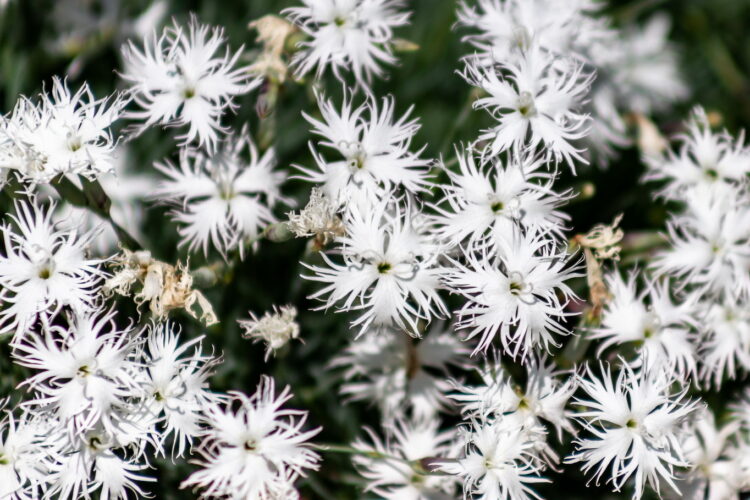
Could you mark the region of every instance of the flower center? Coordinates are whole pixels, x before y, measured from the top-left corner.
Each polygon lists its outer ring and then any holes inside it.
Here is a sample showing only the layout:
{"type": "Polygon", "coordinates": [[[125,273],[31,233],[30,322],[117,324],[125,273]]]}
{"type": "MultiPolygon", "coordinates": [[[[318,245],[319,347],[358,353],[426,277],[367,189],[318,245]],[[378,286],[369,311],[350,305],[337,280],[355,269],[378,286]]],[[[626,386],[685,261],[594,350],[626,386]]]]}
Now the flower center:
{"type": "Polygon", "coordinates": [[[188,86],[183,89],[183,98],[187,100],[192,98],[196,96],[196,92],[195,88],[191,86],[188,86]]]}
{"type": "Polygon", "coordinates": [[[377,265],[377,269],[380,274],[386,274],[392,269],[392,265],[388,262],[381,262],[377,265]]]}
{"type": "Polygon", "coordinates": [[[496,214],[500,212],[505,208],[505,204],[501,201],[497,201],[491,204],[491,210],[496,214]]]}
{"type": "Polygon", "coordinates": [[[4,454],[0,454],[0,465],[6,465],[10,464],[10,459],[4,454]]]}
{"type": "Polygon", "coordinates": [[[345,25],[346,23],[346,18],[345,18],[341,16],[336,16],[334,20],[334,24],[339,27],[341,27],[345,25]]]}
{"type": "Polygon", "coordinates": [[[638,426],[638,422],[633,418],[630,418],[630,420],[629,418],[624,426],[630,429],[636,429],[638,426]]]}
{"type": "Polygon", "coordinates": [[[527,29],[523,26],[514,26],[512,33],[512,37],[513,41],[518,48],[523,49],[529,46],[530,42],[530,36],[527,29]]]}
{"type": "Polygon", "coordinates": [[[35,246],[33,249],[33,254],[30,256],[32,260],[36,265],[38,277],[44,280],[49,279],[55,272],[55,262],[50,252],[43,248],[35,246]]]}
{"type": "Polygon", "coordinates": [[[365,165],[365,156],[363,152],[358,152],[352,157],[348,159],[348,165],[351,171],[355,172],[363,169],[365,165]]]}
{"type": "Polygon", "coordinates": [[[519,271],[509,272],[509,285],[508,285],[510,293],[515,296],[527,295],[527,294],[531,293],[533,286],[529,283],[525,282],[523,275],[519,271]]]}
{"type": "Polygon", "coordinates": [[[519,95],[517,102],[517,109],[520,114],[528,118],[533,116],[537,114],[537,109],[536,109],[533,97],[531,93],[527,91],[522,91],[519,95]]]}
{"type": "Polygon", "coordinates": [[[97,435],[94,435],[88,439],[87,446],[92,450],[97,451],[103,447],[103,441],[101,437],[97,435]]]}
{"type": "Polygon", "coordinates": [[[71,135],[73,136],[68,137],[68,147],[71,152],[75,152],[81,149],[82,145],[82,141],[81,138],[75,135],[71,135]]]}
{"type": "Polygon", "coordinates": [[[77,369],[76,374],[79,377],[84,378],[90,375],[91,374],[91,370],[89,366],[85,364],[83,364],[77,369]]]}
{"type": "Polygon", "coordinates": [[[243,446],[246,451],[253,452],[257,450],[258,444],[256,440],[252,438],[249,439],[245,441],[243,446]]]}

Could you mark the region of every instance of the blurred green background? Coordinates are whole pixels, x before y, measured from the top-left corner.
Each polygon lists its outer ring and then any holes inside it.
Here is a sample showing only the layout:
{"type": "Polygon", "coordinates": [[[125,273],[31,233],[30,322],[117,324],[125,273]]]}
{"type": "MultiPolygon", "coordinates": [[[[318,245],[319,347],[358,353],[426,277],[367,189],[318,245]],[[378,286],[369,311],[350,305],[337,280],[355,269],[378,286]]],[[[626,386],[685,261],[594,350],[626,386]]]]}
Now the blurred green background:
{"type": "MultiPolygon", "coordinates": [[[[362,425],[378,426],[377,410],[364,404],[343,404],[337,393],[339,381],[326,365],[350,340],[346,315],[308,311],[315,305],[305,298],[316,287],[298,278],[305,241],[292,240],[281,243],[263,241],[256,253],[250,253],[242,263],[236,258],[224,281],[205,291],[222,324],[206,329],[186,315],[177,317],[187,337],[206,333],[209,346],[224,354],[224,362],[212,380],[214,389],[252,391],[261,373],[272,373],[279,385],[290,384],[295,394],[293,405],[310,411],[309,425],[324,427],[316,441],[345,444],[357,436],[362,425]],[[250,309],[259,315],[275,304],[293,304],[299,309],[303,343],[297,342],[264,364],[262,346],[241,338],[235,319],[247,317],[250,309]]],[[[114,2],[12,0],[0,16],[0,103],[5,114],[11,110],[19,94],[32,95],[50,84],[52,75],[69,75],[68,82],[72,89],[87,81],[100,98],[123,86],[116,72],[122,66],[119,51],[129,21],[151,3],[141,0],[114,2]],[[94,15],[81,23],[86,10],[94,15]]],[[[750,46],[746,35],[750,21],[750,0],[654,0],[602,2],[603,12],[619,24],[639,23],[657,11],[667,11],[673,19],[672,39],[678,46],[683,73],[693,97],[653,120],[667,132],[675,132],[693,105],[700,104],[721,114],[725,125],[734,132],[750,123],[750,46]]],[[[400,54],[400,65],[389,69],[389,78],[374,85],[375,95],[394,94],[400,113],[412,105],[422,124],[414,145],[426,144],[425,157],[450,156],[452,142],[473,140],[479,129],[489,125],[489,118],[483,111],[466,111],[470,89],[458,75],[459,58],[470,50],[460,39],[463,32],[454,30],[456,2],[452,0],[414,0],[406,2],[413,13],[412,25],[396,34],[421,46],[418,51],[400,54]]],[[[605,170],[596,167],[580,168],[578,179],[565,172],[558,186],[579,189],[584,181],[594,184],[594,196],[574,202],[565,209],[572,215],[571,234],[585,231],[598,222],[609,222],[617,213],[624,212],[623,227],[627,230],[657,230],[663,228],[666,210],[638,185],[644,170],[636,150],[630,147],[605,170]]],[[[249,21],[296,3],[288,0],[202,1],[168,2],[168,16],[184,22],[191,11],[204,23],[224,25],[232,47],[254,48],[255,33],[246,28],[249,21]]],[[[307,143],[311,138],[300,111],[317,112],[310,86],[289,82],[281,89],[273,128],[280,169],[292,173],[291,164],[312,165],[307,143]]],[[[366,497],[347,457],[326,453],[321,470],[299,483],[304,499],[350,499],[366,497]]],[[[149,206],[143,244],[159,258],[171,262],[188,257],[184,250],[177,250],[177,230],[162,208],[149,206]]],[[[133,171],[150,172],[154,161],[176,155],[173,130],[152,129],[129,144],[129,166],[133,171]]],[[[549,473],[555,484],[538,486],[539,493],[549,499],[618,498],[605,487],[586,489],[584,477],[577,467],[568,467],[561,473],[549,473]]],[[[193,493],[178,490],[179,481],[189,473],[189,464],[157,461],[159,482],[149,487],[157,499],[195,498],[193,493]]],[[[248,122],[252,131],[260,130],[253,93],[240,99],[238,114],[225,118],[236,127],[248,122]]],[[[3,391],[10,391],[24,374],[10,364],[4,344],[0,364],[3,391]]],[[[291,179],[282,189],[304,206],[311,186],[291,179]]],[[[189,259],[192,268],[220,259],[215,253],[206,258],[196,254],[189,259]]],[[[131,304],[123,299],[118,305],[124,313],[135,314],[131,304]]],[[[325,85],[331,94],[341,86],[330,78],[325,85]]],[[[0,194],[0,211],[8,210],[8,197],[0,194]]]]}

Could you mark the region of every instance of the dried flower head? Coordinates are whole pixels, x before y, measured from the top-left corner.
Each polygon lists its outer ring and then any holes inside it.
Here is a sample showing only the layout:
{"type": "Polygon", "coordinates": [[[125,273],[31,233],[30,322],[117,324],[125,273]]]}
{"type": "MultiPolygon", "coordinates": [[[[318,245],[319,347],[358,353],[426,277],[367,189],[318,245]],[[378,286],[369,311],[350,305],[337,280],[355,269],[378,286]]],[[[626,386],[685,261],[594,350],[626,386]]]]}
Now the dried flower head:
{"type": "Polygon", "coordinates": [[[320,188],[313,187],[307,206],[298,213],[292,212],[288,213],[289,220],[288,227],[297,237],[315,237],[315,246],[319,250],[337,237],[346,235],[346,230],[342,220],[338,217],[336,207],[320,188]]]}
{"type": "Polygon", "coordinates": [[[115,270],[114,275],[105,282],[102,289],[105,295],[117,294],[125,296],[132,296],[137,304],[149,303],[149,308],[153,316],[164,320],[172,309],[183,309],[194,318],[198,318],[207,325],[216,324],[218,320],[211,305],[202,293],[192,288],[193,279],[186,264],[179,263],[175,266],[153,259],[149,251],[133,251],[123,249],[121,254],[114,257],[111,266],[115,270]],[[133,293],[132,287],[136,284],[142,285],[140,291],[133,293]],[[192,309],[196,302],[201,312],[200,316],[192,309]]]}
{"type": "Polygon", "coordinates": [[[298,338],[300,330],[298,323],[295,320],[297,313],[296,307],[290,306],[284,306],[278,307],[274,306],[273,312],[266,312],[259,320],[254,313],[250,312],[251,320],[238,320],[239,326],[244,329],[243,337],[252,339],[255,341],[262,341],[266,343],[266,347],[265,360],[269,359],[270,355],[285,345],[289,340],[298,338]]]}
{"type": "Polygon", "coordinates": [[[256,60],[247,70],[253,74],[263,76],[281,83],[285,82],[288,72],[288,66],[282,55],[287,38],[297,30],[295,26],[288,21],[275,15],[266,15],[249,23],[248,27],[257,31],[256,41],[263,45],[262,51],[256,60]]]}
{"type": "Polygon", "coordinates": [[[576,235],[574,242],[582,248],[585,256],[587,282],[592,309],[590,314],[592,318],[598,318],[604,306],[610,299],[610,294],[604,281],[601,264],[603,260],[610,259],[618,262],[621,249],[620,243],[624,235],[623,230],[617,227],[622,217],[622,213],[615,217],[611,225],[597,224],[586,235],[576,235]]]}

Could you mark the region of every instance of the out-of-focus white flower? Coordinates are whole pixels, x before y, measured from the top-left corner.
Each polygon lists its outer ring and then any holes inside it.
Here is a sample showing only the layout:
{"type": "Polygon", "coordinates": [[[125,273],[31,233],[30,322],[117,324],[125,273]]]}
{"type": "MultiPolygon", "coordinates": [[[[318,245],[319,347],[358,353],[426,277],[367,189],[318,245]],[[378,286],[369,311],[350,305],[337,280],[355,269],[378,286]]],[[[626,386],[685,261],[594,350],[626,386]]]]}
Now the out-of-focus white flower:
{"type": "Polygon", "coordinates": [[[478,140],[489,140],[487,151],[492,157],[511,149],[519,154],[527,150],[534,151],[542,145],[544,154],[558,162],[563,161],[574,171],[574,161],[586,162],[580,149],[572,143],[588,135],[588,116],[578,112],[584,98],[587,93],[593,76],[585,73],[582,64],[556,65],[553,58],[537,49],[525,52],[525,57],[516,62],[504,62],[499,64],[499,69],[482,67],[475,62],[468,62],[464,75],[469,83],[480,88],[490,95],[476,100],[473,107],[488,110],[499,123],[482,133],[478,140]]]}
{"type": "Polygon", "coordinates": [[[538,171],[542,164],[540,160],[532,161],[515,157],[505,165],[501,161],[491,162],[489,167],[478,167],[472,149],[461,153],[457,152],[460,174],[446,170],[452,184],[441,186],[445,194],[440,206],[436,206],[437,235],[453,245],[464,244],[495,247],[500,240],[512,240],[517,228],[530,228],[562,237],[564,222],[570,217],[556,209],[568,199],[569,193],[558,194],[553,191],[554,176],[538,171]]]}
{"type": "Polygon", "coordinates": [[[14,342],[19,342],[38,318],[44,322],[64,307],[69,307],[74,313],[82,313],[93,308],[97,299],[98,285],[103,272],[97,267],[100,261],[87,258],[84,250],[94,236],[93,232],[79,234],[76,230],[64,231],[58,230],[52,222],[54,204],[46,208],[33,202],[15,202],[15,215],[10,216],[16,228],[7,223],[0,226],[4,249],[0,254],[0,296],[2,304],[0,311],[0,332],[14,332],[14,342]]]}
{"type": "Polygon", "coordinates": [[[14,172],[23,181],[34,183],[47,183],[60,174],[79,175],[92,179],[113,170],[115,161],[114,154],[116,143],[109,128],[119,118],[126,100],[120,95],[104,99],[96,99],[87,84],[82,85],[76,93],[71,93],[64,81],[55,76],[50,93],[44,92],[40,94],[40,100],[38,104],[24,97],[20,98],[12,113],[0,123],[0,168],[14,172]]]}
{"type": "Polygon", "coordinates": [[[570,261],[565,252],[555,249],[552,242],[544,234],[516,232],[509,242],[501,242],[498,253],[491,253],[484,249],[476,252],[464,251],[466,264],[454,260],[454,268],[443,278],[450,290],[465,297],[468,301],[457,311],[459,328],[469,329],[467,339],[481,334],[481,339],[474,352],[486,351],[498,333],[504,352],[514,357],[520,355],[523,360],[534,348],[548,349],[557,344],[553,335],[564,335],[568,333],[562,319],[571,314],[565,310],[568,303],[577,297],[565,281],[581,275],[570,261]]]}
{"type": "Polygon", "coordinates": [[[223,141],[218,152],[210,156],[200,151],[189,148],[181,149],[178,166],[168,161],[154,165],[167,177],[153,193],[152,198],[162,203],[170,203],[174,205],[173,217],[181,226],[179,230],[182,245],[187,245],[191,252],[201,248],[207,256],[209,243],[221,254],[226,257],[227,252],[238,249],[242,258],[247,243],[255,244],[263,228],[276,220],[271,210],[278,201],[289,204],[287,199],[281,196],[279,187],[285,178],[284,172],[274,171],[276,160],[274,150],[269,148],[261,157],[246,129],[239,137],[230,136],[223,141]],[[245,149],[248,153],[249,161],[245,159],[245,149]]]}
{"type": "Polygon", "coordinates": [[[589,134],[583,139],[587,146],[586,157],[594,159],[599,166],[606,166],[611,159],[617,156],[616,148],[622,148],[631,145],[626,122],[617,106],[617,91],[612,84],[605,83],[601,73],[599,72],[590,92],[588,102],[583,108],[591,117],[589,134]]]}
{"type": "Polygon", "coordinates": [[[308,440],[319,432],[320,428],[302,431],[308,414],[304,411],[281,408],[293,396],[287,386],[277,397],[274,393],[275,383],[270,377],[264,376],[252,397],[232,391],[229,401],[224,405],[212,405],[206,409],[205,416],[208,426],[204,431],[204,439],[198,452],[204,457],[198,464],[202,467],[183,482],[181,487],[195,487],[203,490],[201,494],[203,498],[226,498],[240,500],[265,500],[271,498],[281,498],[281,494],[290,495],[282,498],[295,499],[299,497],[292,487],[295,480],[308,469],[314,470],[318,468],[319,455],[309,449],[308,440]]]}
{"type": "Polygon", "coordinates": [[[619,37],[611,38],[611,43],[599,45],[594,58],[598,66],[604,66],[618,93],[625,109],[649,115],[687,97],[688,89],[679,71],[677,54],[674,47],[668,39],[671,22],[668,15],[656,14],[642,27],[633,26],[622,31],[619,37]]]}
{"type": "Polygon", "coordinates": [[[450,430],[441,432],[439,429],[440,421],[436,419],[418,421],[407,421],[399,419],[387,429],[389,439],[385,443],[370,429],[365,429],[372,443],[359,439],[351,445],[363,454],[354,456],[352,460],[360,473],[367,481],[366,491],[371,491],[385,500],[451,500],[455,498],[455,479],[450,476],[435,474],[426,474],[416,471],[413,464],[425,459],[429,460],[451,458],[454,438],[454,432],[450,430]],[[372,454],[385,455],[385,458],[374,458],[372,454]]]}
{"type": "Polygon", "coordinates": [[[563,4],[554,0],[478,0],[476,8],[463,1],[457,13],[459,24],[479,31],[465,36],[464,40],[470,42],[479,52],[469,58],[479,58],[484,63],[516,61],[523,58],[523,52],[535,45],[546,52],[565,58],[582,55],[588,47],[607,33],[601,22],[596,21],[592,15],[597,6],[593,0],[572,0],[563,4]]]}
{"type": "Polygon", "coordinates": [[[702,378],[707,382],[713,382],[718,388],[726,377],[734,379],[739,368],[745,371],[750,370],[750,321],[749,306],[745,297],[726,294],[720,300],[708,298],[700,304],[698,316],[701,320],[703,333],[699,347],[699,358],[702,362],[701,371],[702,378]]]}
{"type": "Polygon", "coordinates": [[[136,126],[136,131],[140,132],[156,124],[188,127],[187,132],[177,137],[185,144],[196,141],[211,153],[220,137],[227,130],[221,124],[221,117],[227,109],[235,109],[234,98],[250,91],[259,85],[261,80],[252,76],[246,67],[236,67],[243,49],[232,54],[225,46],[226,39],[222,28],[199,24],[197,18],[192,16],[186,30],[176,22],[157,36],[156,32],[144,39],[142,51],[131,41],[122,49],[126,64],[122,77],[129,83],[134,100],[142,110],[129,112],[125,116],[144,122],[136,126]]]}
{"type": "Polygon", "coordinates": [[[698,325],[697,319],[693,315],[696,309],[698,297],[694,294],[687,294],[680,297],[679,303],[675,303],[670,296],[670,284],[668,280],[661,281],[647,280],[644,289],[639,293],[636,288],[637,272],[631,273],[626,283],[619,272],[613,272],[605,278],[611,297],[602,314],[600,327],[594,329],[589,338],[604,340],[599,349],[599,355],[609,347],[633,342],[640,357],[631,363],[635,368],[645,361],[648,369],[663,368],[671,371],[677,376],[686,380],[697,374],[695,344],[698,325]]]}
{"type": "Polygon", "coordinates": [[[182,457],[187,447],[192,445],[193,438],[198,435],[204,406],[218,402],[218,396],[208,390],[208,379],[219,359],[201,352],[202,336],[183,343],[182,344],[173,322],[150,325],[150,330],[147,334],[143,364],[143,384],[148,411],[156,418],[163,418],[164,429],[161,433],[162,441],[173,435],[172,457],[182,457]],[[192,347],[194,352],[188,353],[192,347]]]}
{"type": "Polygon", "coordinates": [[[489,419],[482,418],[471,420],[469,425],[460,429],[465,445],[464,457],[455,462],[447,461],[439,467],[442,471],[459,476],[463,483],[464,496],[484,500],[521,500],[540,499],[539,495],[531,488],[533,484],[550,481],[539,476],[542,470],[536,451],[536,443],[528,439],[528,435],[519,424],[508,419],[489,419]]]}
{"type": "Polygon", "coordinates": [[[19,417],[15,417],[11,411],[6,409],[5,414],[0,422],[0,498],[9,498],[23,500],[30,500],[41,498],[48,476],[52,471],[52,456],[59,450],[55,449],[57,441],[42,420],[30,412],[25,412],[19,417]]]}
{"type": "Polygon", "coordinates": [[[687,431],[682,446],[687,460],[691,465],[690,469],[679,477],[680,497],[687,500],[739,500],[741,492],[746,490],[750,485],[742,463],[742,452],[735,443],[739,428],[738,422],[731,422],[720,428],[716,425],[715,419],[710,410],[704,409],[687,426],[687,431]]]}
{"type": "Polygon", "coordinates": [[[420,127],[417,119],[409,119],[411,108],[398,119],[394,118],[395,101],[391,98],[384,98],[380,107],[373,96],[354,110],[350,100],[345,97],[340,114],[334,107],[334,103],[319,96],[318,102],[322,115],[322,121],[304,114],[313,127],[313,132],[322,138],[317,144],[333,150],[339,158],[334,161],[327,161],[311,144],[311,149],[319,171],[297,166],[306,181],[320,184],[325,194],[338,205],[371,203],[382,198],[398,185],[412,193],[424,191],[428,184],[427,178],[429,160],[419,158],[422,149],[415,153],[409,151],[411,141],[420,127]]]}
{"type": "Polygon", "coordinates": [[[592,437],[580,437],[576,439],[577,451],[565,459],[569,463],[583,462],[583,472],[596,470],[594,477],[597,483],[607,471],[615,491],[620,491],[628,480],[633,476],[635,489],[634,499],[638,500],[643,496],[644,488],[647,483],[658,492],[661,479],[679,493],[675,481],[675,468],[689,465],[685,457],[681,442],[681,424],[688,415],[696,409],[698,403],[685,399],[686,387],[674,394],[671,390],[672,385],[679,381],[658,370],[642,369],[638,374],[626,363],[624,363],[617,377],[613,382],[610,368],[602,366],[602,379],[597,378],[588,365],[585,375],[579,377],[579,384],[589,399],[576,398],[575,403],[583,408],[575,416],[592,437]]]}
{"type": "Polygon", "coordinates": [[[750,289],[750,276],[747,271],[750,266],[750,255],[747,250],[750,239],[750,205],[745,191],[726,185],[719,191],[698,186],[685,193],[685,198],[690,200],[685,212],[672,217],[667,226],[671,248],[659,253],[652,262],[652,268],[659,274],[671,275],[703,292],[747,293],[750,289]]]}
{"type": "Polygon", "coordinates": [[[362,332],[371,325],[382,327],[398,327],[418,337],[417,321],[447,316],[447,309],[438,293],[440,268],[437,264],[439,249],[431,237],[414,217],[414,209],[410,206],[404,209],[397,204],[391,209],[386,203],[380,203],[365,212],[353,206],[345,222],[348,234],[340,239],[340,264],[324,253],[325,267],[302,263],[314,273],[304,278],[323,283],[324,287],[313,294],[310,298],[325,298],[324,310],[340,303],[340,310],[364,311],[351,323],[362,332]]]}
{"type": "Polygon", "coordinates": [[[670,200],[685,200],[686,191],[693,187],[701,186],[708,191],[720,184],[744,185],[750,172],[750,150],[744,144],[744,132],[735,140],[725,131],[721,133],[712,133],[705,111],[699,107],[694,110],[693,115],[687,125],[687,131],[678,137],[681,144],[679,152],[670,151],[666,157],[644,156],[650,170],[647,179],[663,180],[667,183],[661,194],[670,200]]]}
{"type": "Polygon", "coordinates": [[[374,401],[380,409],[383,421],[390,422],[399,417],[410,417],[416,420],[428,420],[434,418],[439,411],[450,407],[450,402],[446,396],[453,387],[446,379],[452,366],[466,368],[468,364],[469,349],[450,331],[442,331],[437,328],[417,342],[397,331],[366,332],[332,360],[332,366],[344,368],[343,375],[346,381],[341,388],[342,394],[355,401],[374,401]]]}
{"type": "Polygon", "coordinates": [[[381,64],[394,64],[397,60],[391,52],[391,43],[394,29],[408,24],[409,13],[401,11],[404,1],[397,0],[302,0],[303,6],[286,9],[282,12],[310,38],[299,43],[300,49],[294,56],[293,63],[297,69],[297,74],[301,76],[316,68],[317,78],[321,77],[326,68],[330,66],[337,78],[342,80],[342,70],[352,72],[358,85],[368,89],[374,75],[380,78],[385,74],[381,64]]]}
{"type": "Polygon", "coordinates": [[[285,345],[292,339],[296,339],[299,335],[300,328],[298,323],[295,320],[297,313],[296,307],[291,306],[283,306],[280,308],[274,307],[274,313],[267,312],[259,319],[251,312],[251,319],[247,320],[239,320],[239,325],[244,330],[243,337],[265,342],[266,346],[265,359],[267,360],[271,354],[285,345]]]}

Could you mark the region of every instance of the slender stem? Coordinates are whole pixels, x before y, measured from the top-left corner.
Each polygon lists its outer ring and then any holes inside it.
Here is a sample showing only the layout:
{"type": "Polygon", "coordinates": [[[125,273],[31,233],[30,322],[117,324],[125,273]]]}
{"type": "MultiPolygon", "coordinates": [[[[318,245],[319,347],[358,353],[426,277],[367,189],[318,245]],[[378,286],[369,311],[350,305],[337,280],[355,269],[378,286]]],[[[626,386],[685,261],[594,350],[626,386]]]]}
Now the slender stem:
{"type": "Polygon", "coordinates": [[[111,200],[98,181],[94,181],[82,180],[83,188],[79,188],[63,174],[62,174],[53,181],[52,185],[58,193],[62,199],[75,206],[81,207],[89,210],[96,214],[108,222],[116,233],[122,245],[127,248],[134,251],[143,249],[140,243],[125,229],[112,219],[110,212],[111,200]]]}
{"type": "Polygon", "coordinates": [[[439,151],[441,158],[447,154],[455,136],[458,131],[468,118],[473,108],[473,103],[477,98],[477,89],[471,88],[467,95],[467,97],[462,107],[459,115],[453,122],[449,130],[441,144],[439,151]]]}
{"type": "Polygon", "coordinates": [[[320,451],[353,455],[360,455],[375,459],[400,461],[411,466],[411,462],[403,458],[373,450],[363,450],[348,446],[322,443],[316,443],[312,445],[320,451]]]}
{"type": "Polygon", "coordinates": [[[329,452],[353,455],[360,455],[379,460],[388,460],[397,461],[408,465],[415,474],[422,475],[446,475],[446,473],[432,467],[430,464],[434,464],[436,460],[443,463],[446,460],[431,457],[420,460],[410,460],[374,450],[362,450],[348,446],[320,443],[316,443],[311,446],[323,452],[329,452]]]}

